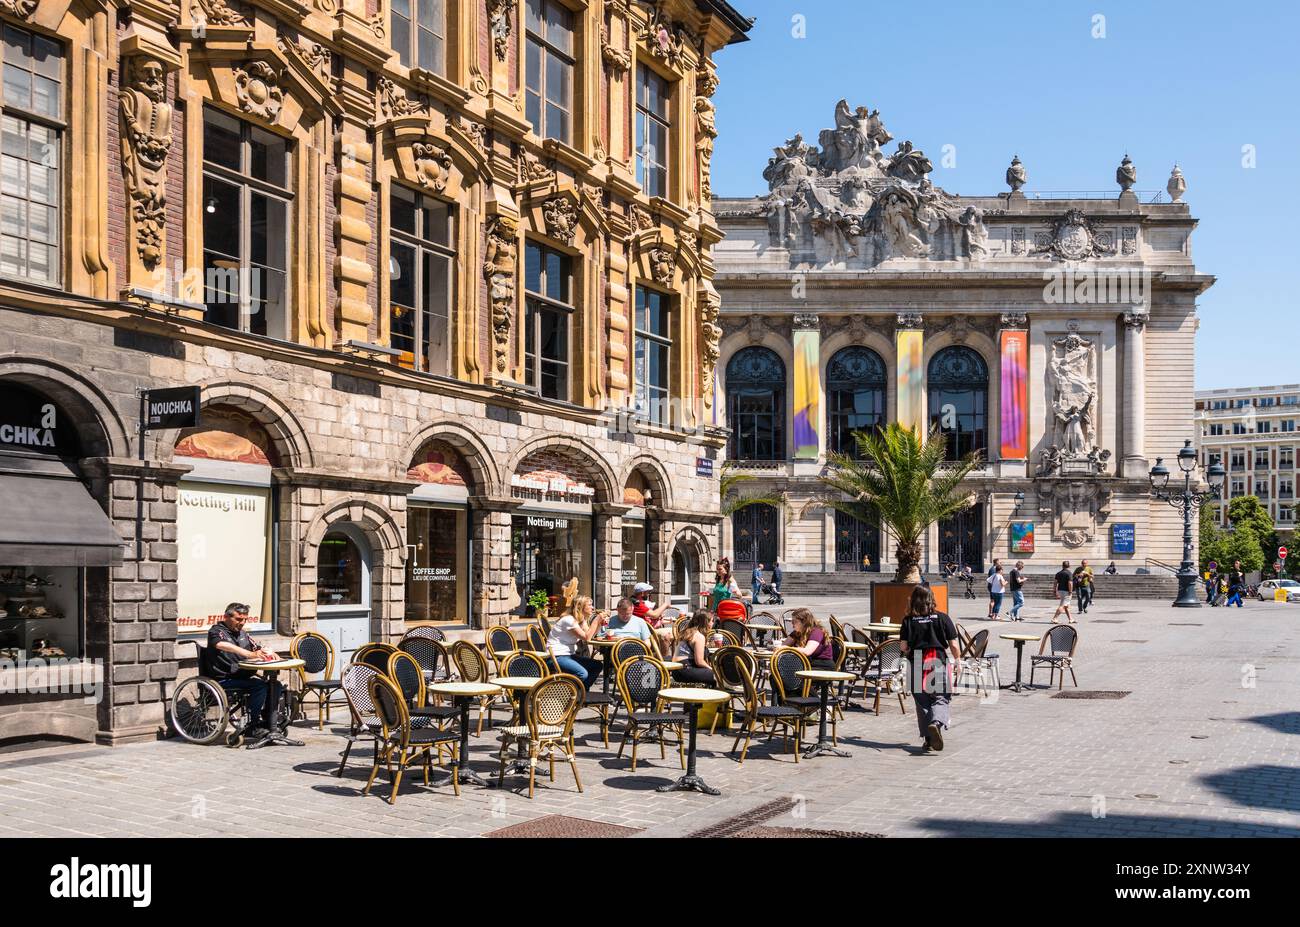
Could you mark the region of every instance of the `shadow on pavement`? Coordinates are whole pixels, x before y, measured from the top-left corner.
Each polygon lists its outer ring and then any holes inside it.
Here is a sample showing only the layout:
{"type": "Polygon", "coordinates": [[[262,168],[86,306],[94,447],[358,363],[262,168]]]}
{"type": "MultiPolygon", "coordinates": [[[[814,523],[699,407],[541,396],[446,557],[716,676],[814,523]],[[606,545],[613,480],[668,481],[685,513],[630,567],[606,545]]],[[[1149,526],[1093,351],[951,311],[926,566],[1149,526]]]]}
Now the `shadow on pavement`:
{"type": "Polygon", "coordinates": [[[1291,734],[1300,734],[1300,712],[1283,712],[1277,714],[1257,716],[1243,719],[1248,722],[1267,727],[1280,733],[1291,734]]]}
{"type": "Polygon", "coordinates": [[[1101,838],[1152,837],[1300,837],[1300,828],[1286,827],[1271,827],[1263,824],[1165,816],[1111,815],[1102,818],[1080,813],[1058,813],[1054,818],[1035,822],[1002,822],[954,819],[937,819],[917,822],[916,826],[942,836],[963,837],[1067,837],[1080,836],[1101,838]]]}
{"type": "Polygon", "coordinates": [[[1278,766],[1256,765],[1198,777],[1203,784],[1225,798],[1241,805],[1292,812],[1300,812],[1300,769],[1278,766]]]}

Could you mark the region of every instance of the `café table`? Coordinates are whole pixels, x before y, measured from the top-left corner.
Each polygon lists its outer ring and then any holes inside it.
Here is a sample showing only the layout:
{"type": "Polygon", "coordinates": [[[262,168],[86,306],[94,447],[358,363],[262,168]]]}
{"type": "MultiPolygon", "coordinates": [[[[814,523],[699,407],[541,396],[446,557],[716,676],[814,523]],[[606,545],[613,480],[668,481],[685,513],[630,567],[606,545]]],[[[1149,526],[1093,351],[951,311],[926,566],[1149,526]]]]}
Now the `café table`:
{"type": "MultiPolygon", "coordinates": [[[[529,677],[492,677],[489,682],[511,692],[512,700],[515,704],[515,713],[510,723],[517,726],[526,725],[525,700],[528,692],[541,682],[541,678],[529,677]]],[[[521,745],[528,739],[524,737],[516,737],[517,757],[507,767],[507,774],[528,771],[529,765],[521,745]]]]}
{"type": "Polygon", "coordinates": [[[809,680],[818,685],[820,692],[820,717],[818,742],[805,751],[803,758],[807,759],[828,754],[843,757],[850,757],[852,753],[838,749],[827,735],[828,693],[831,682],[848,682],[856,678],[855,674],[840,671],[814,670],[798,670],[795,675],[809,680]]]}
{"type": "Polygon", "coordinates": [[[688,751],[688,763],[686,773],[675,781],[659,787],[658,792],[670,792],[684,790],[694,790],[710,795],[720,795],[721,791],[708,786],[696,773],[696,747],[698,710],[701,705],[728,701],[730,694],[719,690],[707,688],[662,688],[658,693],[659,699],[683,703],[688,713],[689,734],[688,751]]]}
{"type": "Polygon", "coordinates": [[[755,622],[749,622],[746,626],[751,630],[757,632],[755,644],[758,646],[762,646],[764,636],[769,636],[775,632],[784,632],[784,628],[779,625],[769,623],[755,622]]]}
{"type": "Polygon", "coordinates": [[[494,684],[477,682],[442,682],[432,684],[427,688],[430,693],[451,696],[460,708],[460,745],[452,775],[458,777],[460,785],[468,782],[485,787],[488,783],[479,777],[468,765],[469,716],[469,704],[471,699],[495,694],[501,691],[501,687],[494,684]]]}
{"type": "Polygon", "coordinates": [[[588,641],[589,645],[600,650],[602,661],[602,692],[607,695],[609,691],[609,684],[612,667],[612,649],[622,638],[604,638],[594,637],[588,641]]]}
{"type": "Polygon", "coordinates": [[[306,665],[304,660],[293,658],[283,658],[270,661],[241,661],[237,664],[241,669],[266,674],[268,685],[268,702],[270,706],[270,726],[266,735],[246,747],[251,750],[270,745],[304,746],[304,742],[288,738],[280,704],[284,691],[277,680],[280,671],[297,669],[306,665]]]}
{"type": "Polygon", "coordinates": [[[1034,634],[1023,634],[1009,633],[999,635],[1000,639],[1013,641],[1017,654],[1016,676],[1014,683],[1000,687],[1020,693],[1026,686],[1022,684],[1021,667],[1024,646],[1026,642],[1037,641],[1040,637],[1034,634]]]}

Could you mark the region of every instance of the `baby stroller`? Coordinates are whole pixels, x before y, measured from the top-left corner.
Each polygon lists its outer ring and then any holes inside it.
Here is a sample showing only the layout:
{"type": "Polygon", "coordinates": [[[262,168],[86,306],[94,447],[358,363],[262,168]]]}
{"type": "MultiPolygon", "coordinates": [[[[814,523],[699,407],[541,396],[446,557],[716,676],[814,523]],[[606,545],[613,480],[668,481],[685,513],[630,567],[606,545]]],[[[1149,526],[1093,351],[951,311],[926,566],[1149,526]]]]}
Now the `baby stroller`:
{"type": "Polygon", "coordinates": [[[767,596],[763,604],[774,605],[780,605],[784,604],[784,599],[779,590],[772,582],[763,582],[760,586],[760,596],[767,596]]]}
{"type": "Polygon", "coordinates": [[[969,599],[976,599],[977,597],[975,593],[973,584],[974,580],[974,573],[966,573],[964,574],[959,574],[958,578],[963,582],[965,587],[964,592],[964,598],[969,599]]]}

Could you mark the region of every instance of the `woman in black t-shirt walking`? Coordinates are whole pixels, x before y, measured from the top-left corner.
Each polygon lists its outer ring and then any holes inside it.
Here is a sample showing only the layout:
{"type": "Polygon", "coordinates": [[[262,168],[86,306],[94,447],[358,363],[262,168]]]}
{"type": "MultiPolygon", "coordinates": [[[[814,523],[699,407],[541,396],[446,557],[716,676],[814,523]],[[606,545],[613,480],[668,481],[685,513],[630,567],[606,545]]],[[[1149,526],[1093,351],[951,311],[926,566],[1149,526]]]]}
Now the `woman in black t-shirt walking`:
{"type": "Polygon", "coordinates": [[[943,731],[950,726],[950,701],[952,686],[950,663],[960,658],[955,625],[949,615],[937,610],[931,589],[925,586],[917,586],[912,593],[907,615],[903,620],[900,632],[903,653],[909,660],[909,687],[912,692],[925,752],[943,750],[943,731]]]}

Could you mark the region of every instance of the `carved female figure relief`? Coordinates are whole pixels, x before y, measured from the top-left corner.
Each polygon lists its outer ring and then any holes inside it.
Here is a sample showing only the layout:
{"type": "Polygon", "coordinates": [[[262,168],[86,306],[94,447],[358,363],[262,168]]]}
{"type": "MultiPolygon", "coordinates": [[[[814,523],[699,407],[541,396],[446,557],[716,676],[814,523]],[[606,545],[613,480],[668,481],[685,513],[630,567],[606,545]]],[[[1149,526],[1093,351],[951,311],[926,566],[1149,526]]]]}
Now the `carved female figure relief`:
{"type": "Polygon", "coordinates": [[[140,56],[130,60],[130,83],[119,95],[119,109],[122,122],[121,155],[127,194],[130,200],[138,256],[147,268],[154,267],[162,259],[166,201],[166,162],[172,143],[171,119],[172,107],[165,100],[166,68],[157,58],[140,56]]]}

